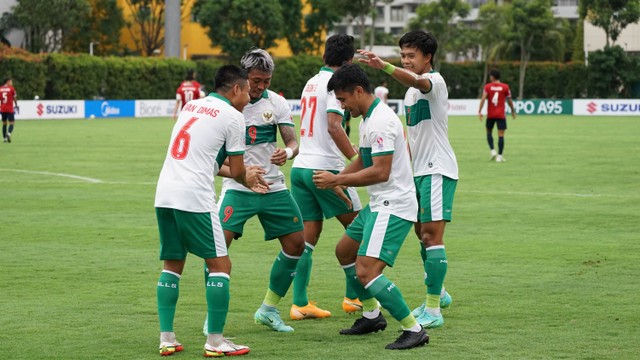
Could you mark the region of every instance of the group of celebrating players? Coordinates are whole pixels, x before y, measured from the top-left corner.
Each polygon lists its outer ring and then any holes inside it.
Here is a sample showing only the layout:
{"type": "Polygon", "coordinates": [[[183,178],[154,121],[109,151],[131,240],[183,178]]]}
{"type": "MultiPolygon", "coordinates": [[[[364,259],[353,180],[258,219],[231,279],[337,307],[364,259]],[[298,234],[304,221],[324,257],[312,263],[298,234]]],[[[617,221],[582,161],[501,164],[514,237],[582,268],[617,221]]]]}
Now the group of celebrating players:
{"type": "MultiPolygon", "coordinates": [[[[205,357],[248,354],[248,346],[236,344],[222,335],[228,309],[231,263],[227,251],[234,239],[241,238],[246,221],[257,214],[267,240],[278,239],[282,248],[272,265],[266,296],[254,315],[254,321],[280,333],[295,331],[281,319],[277,306],[293,284],[293,302],[289,314],[292,320],[328,317],[332,314],[310,301],[307,292],[312,265],[312,255],[322,232],[324,219],[335,217],[346,230],[336,246],[336,256],[345,273],[346,289],[342,305],[345,312],[363,312],[351,327],[339,331],[344,335],[360,335],[384,330],[388,326],[381,307],[402,325],[402,334],[385,349],[410,349],[429,343],[426,329],[444,326],[441,309],[451,305],[451,297],[443,288],[448,263],[443,240],[446,223],[451,221],[453,200],[458,178],[457,160],[448,139],[447,86],[442,76],[432,68],[438,41],[426,31],[410,31],[399,40],[402,68],[389,64],[370,51],[358,50],[363,64],[383,71],[408,88],[405,97],[406,129],[394,111],[374,95],[372,85],[361,67],[351,62],[356,52],[353,36],[335,35],[326,40],[322,69],[307,82],[302,93],[299,142],[287,100],[269,89],[274,63],[267,51],[252,48],[242,59],[240,67],[225,65],[216,72],[214,91],[207,97],[194,96],[182,109],[176,121],[157,186],[155,204],[160,236],[160,258],[165,263],[156,287],[160,325],[160,355],[169,355],[183,350],[174,333],[173,324],[180,279],[188,251],[205,260],[207,311],[205,357]],[[425,302],[411,311],[397,286],[382,273],[386,266],[392,266],[404,241],[413,227],[419,240],[426,288],[425,302]],[[362,116],[357,147],[351,143],[341,124],[348,113],[352,117],[362,116]],[[215,174],[224,177],[221,198],[217,206],[213,182],[215,174]],[[289,191],[279,167],[293,159],[289,191]],[[363,207],[354,187],[367,186],[369,203],[363,207]],[[284,148],[276,144],[279,131],[284,148]]],[[[194,94],[200,94],[192,73],[183,86],[194,94]]]]}

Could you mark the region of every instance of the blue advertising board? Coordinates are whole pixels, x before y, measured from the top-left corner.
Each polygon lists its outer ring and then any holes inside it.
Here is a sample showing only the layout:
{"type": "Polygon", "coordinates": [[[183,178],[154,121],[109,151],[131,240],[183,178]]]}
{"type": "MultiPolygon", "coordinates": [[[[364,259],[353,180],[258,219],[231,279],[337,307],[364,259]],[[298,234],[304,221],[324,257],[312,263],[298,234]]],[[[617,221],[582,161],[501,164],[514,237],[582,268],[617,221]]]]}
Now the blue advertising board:
{"type": "Polygon", "coordinates": [[[93,117],[97,118],[106,117],[135,117],[135,101],[131,100],[87,100],[85,103],[85,117],[89,118],[93,117]]]}

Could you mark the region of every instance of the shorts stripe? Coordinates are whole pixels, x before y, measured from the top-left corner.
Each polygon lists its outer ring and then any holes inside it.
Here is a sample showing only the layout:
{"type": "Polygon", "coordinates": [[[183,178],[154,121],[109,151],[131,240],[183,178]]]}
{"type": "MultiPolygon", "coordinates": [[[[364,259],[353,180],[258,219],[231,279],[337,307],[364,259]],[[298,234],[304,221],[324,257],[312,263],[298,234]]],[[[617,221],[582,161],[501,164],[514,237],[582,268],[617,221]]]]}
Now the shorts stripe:
{"type": "Polygon", "coordinates": [[[390,217],[390,213],[378,213],[371,234],[369,242],[367,249],[366,256],[377,258],[380,258],[381,251],[387,230],[390,217]]]}
{"type": "Polygon", "coordinates": [[[433,174],[431,177],[431,215],[432,219],[443,219],[443,196],[442,192],[443,188],[443,179],[441,174],[433,174]]]}
{"type": "Polygon", "coordinates": [[[220,223],[220,219],[217,211],[215,211],[210,213],[211,222],[214,242],[215,243],[216,253],[218,257],[226,256],[228,255],[225,237],[220,223]]]}
{"type": "Polygon", "coordinates": [[[352,207],[353,211],[359,211],[363,209],[359,196],[355,187],[348,187],[346,190],[352,202],[352,207]]]}

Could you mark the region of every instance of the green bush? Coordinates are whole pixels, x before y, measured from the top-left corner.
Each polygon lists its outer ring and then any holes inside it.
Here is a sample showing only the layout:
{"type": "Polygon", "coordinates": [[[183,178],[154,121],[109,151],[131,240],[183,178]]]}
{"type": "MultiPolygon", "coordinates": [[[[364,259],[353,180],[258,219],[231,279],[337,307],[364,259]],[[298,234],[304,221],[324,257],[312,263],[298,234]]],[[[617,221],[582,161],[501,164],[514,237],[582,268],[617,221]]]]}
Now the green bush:
{"type": "MultiPolygon", "coordinates": [[[[12,76],[20,98],[27,99],[36,95],[48,99],[173,99],[177,87],[184,78],[188,69],[197,69],[196,79],[203,84],[208,92],[213,91],[213,80],[215,73],[225,61],[214,59],[187,61],[176,59],[132,57],[93,57],[85,55],[52,54],[44,56],[30,54],[21,50],[0,47],[0,78],[5,74],[12,76]]],[[[589,68],[580,63],[531,62],[527,69],[524,91],[525,98],[566,99],[592,97],[602,98],[640,96],[640,62],[628,56],[615,47],[607,52],[603,51],[591,53],[589,68]]],[[[277,58],[271,89],[276,92],[282,92],[286,98],[295,99],[299,97],[307,80],[317,73],[322,65],[321,56],[300,55],[287,58],[277,58]]],[[[442,63],[437,67],[447,82],[450,99],[478,98],[482,87],[489,80],[483,80],[484,63],[476,62],[442,63]]],[[[390,98],[402,99],[406,91],[405,87],[384,73],[363,65],[374,87],[386,79],[390,98]]],[[[501,70],[501,80],[509,85],[515,98],[518,92],[519,66],[518,62],[499,62],[489,66],[501,70]]],[[[391,63],[401,65],[397,59],[391,63]]]]}

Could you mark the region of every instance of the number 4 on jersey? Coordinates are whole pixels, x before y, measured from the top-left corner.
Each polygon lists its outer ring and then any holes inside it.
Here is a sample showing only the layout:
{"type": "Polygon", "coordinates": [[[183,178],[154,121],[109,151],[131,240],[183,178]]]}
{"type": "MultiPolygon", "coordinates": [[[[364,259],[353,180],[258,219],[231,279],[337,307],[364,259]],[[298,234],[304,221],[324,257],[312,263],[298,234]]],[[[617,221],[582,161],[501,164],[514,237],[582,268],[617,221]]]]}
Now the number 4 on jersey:
{"type": "Polygon", "coordinates": [[[173,158],[177,160],[181,160],[185,159],[188,154],[191,139],[191,135],[187,132],[190,128],[199,118],[193,117],[187,121],[187,122],[179,131],[171,146],[171,154],[173,158]]]}

